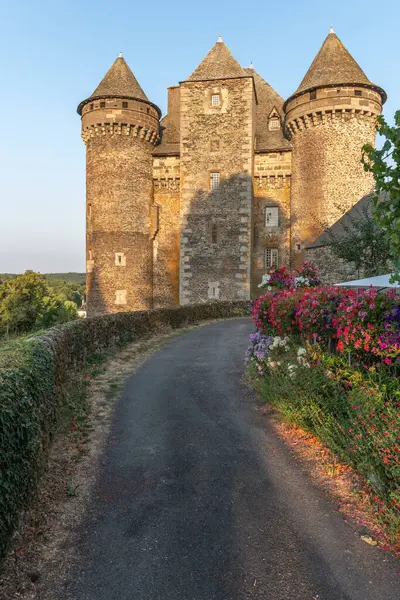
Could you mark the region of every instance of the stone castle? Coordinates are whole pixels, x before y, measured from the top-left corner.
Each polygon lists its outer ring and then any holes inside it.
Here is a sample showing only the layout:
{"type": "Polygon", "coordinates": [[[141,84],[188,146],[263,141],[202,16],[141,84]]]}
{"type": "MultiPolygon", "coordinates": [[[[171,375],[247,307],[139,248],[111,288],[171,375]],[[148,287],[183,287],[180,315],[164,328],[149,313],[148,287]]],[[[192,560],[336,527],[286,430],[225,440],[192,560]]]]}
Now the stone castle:
{"type": "Polygon", "coordinates": [[[324,225],[331,226],[373,188],[372,176],[364,172],[361,162],[361,148],[366,142],[374,144],[376,119],[386,98],[385,90],[370,82],[332,29],[297,90],[285,101],[252,67],[242,68],[220,38],[193,73],[178,85],[168,88],[168,114],[162,118],[160,109],[148,99],[123,57],[119,56],[91,96],[79,104],[78,111],[82,118],[82,136],[86,145],[87,167],[87,291],[89,316],[113,312],[138,310],[217,300],[250,298],[267,268],[273,264],[296,266],[304,259],[306,249],[321,232],[324,225]]]}

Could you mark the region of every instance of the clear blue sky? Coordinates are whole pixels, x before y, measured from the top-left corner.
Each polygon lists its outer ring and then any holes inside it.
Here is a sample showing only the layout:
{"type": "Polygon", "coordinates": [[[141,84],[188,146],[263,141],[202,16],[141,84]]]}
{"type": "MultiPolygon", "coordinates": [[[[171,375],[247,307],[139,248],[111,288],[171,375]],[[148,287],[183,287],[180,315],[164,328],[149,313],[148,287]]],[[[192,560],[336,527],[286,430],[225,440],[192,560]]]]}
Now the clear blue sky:
{"type": "Polygon", "coordinates": [[[181,1],[95,0],[0,0],[1,35],[0,40],[1,93],[0,168],[0,272],[22,272],[29,268],[43,272],[58,271],[84,271],[85,171],[85,151],[80,136],[80,121],[76,111],[77,103],[91,94],[121,50],[149,98],[165,112],[168,87],[186,78],[203,58],[220,34],[237,60],[246,67],[253,59],[256,69],[285,99],[295,90],[325,38],[331,25],[371,80],[387,90],[389,98],[384,110],[389,121],[400,106],[400,87],[399,0],[387,0],[381,3],[370,0],[288,0],[281,2],[222,0],[181,1]]]}

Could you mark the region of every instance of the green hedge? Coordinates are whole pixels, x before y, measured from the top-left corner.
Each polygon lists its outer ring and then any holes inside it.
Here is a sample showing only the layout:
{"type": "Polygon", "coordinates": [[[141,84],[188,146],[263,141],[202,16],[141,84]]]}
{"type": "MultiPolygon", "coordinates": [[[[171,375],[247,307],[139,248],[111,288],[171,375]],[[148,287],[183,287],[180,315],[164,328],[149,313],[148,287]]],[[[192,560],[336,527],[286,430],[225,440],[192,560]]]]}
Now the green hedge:
{"type": "Polygon", "coordinates": [[[76,321],[52,328],[44,334],[13,344],[10,351],[6,346],[0,349],[0,559],[4,558],[13,534],[18,525],[21,513],[28,504],[44,466],[60,407],[63,403],[65,386],[76,371],[84,367],[88,359],[97,354],[157,332],[168,327],[175,328],[208,319],[246,316],[250,314],[250,304],[245,301],[219,302],[164,309],[108,315],[76,321]]]}

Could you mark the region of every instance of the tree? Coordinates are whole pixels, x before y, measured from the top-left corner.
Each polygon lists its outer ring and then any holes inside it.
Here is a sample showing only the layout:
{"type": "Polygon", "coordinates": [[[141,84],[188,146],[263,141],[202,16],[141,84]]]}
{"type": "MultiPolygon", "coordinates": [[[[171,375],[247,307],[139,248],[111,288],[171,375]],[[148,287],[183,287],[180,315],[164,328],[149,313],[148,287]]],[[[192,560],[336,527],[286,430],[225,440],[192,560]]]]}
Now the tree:
{"type": "Polygon", "coordinates": [[[380,151],[369,144],[364,146],[362,160],[365,170],[372,173],[375,179],[374,214],[376,221],[385,233],[389,243],[392,260],[397,272],[393,279],[400,282],[400,111],[396,111],[394,119],[395,125],[389,126],[382,115],[377,118],[377,132],[386,139],[380,151]]]}
{"type": "Polygon", "coordinates": [[[326,228],[326,234],[328,237],[328,245],[335,257],[353,263],[357,271],[362,271],[365,277],[369,277],[386,273],[392,268],[390,243],[385,231],[379,225],[372,214],[369,206],[366,204],[358,208],[358,217],[347,213],[346,218],[341,221],[342,232],[336,233],[329,228],[326,228]]]}
{"type": "Polygon", "coordinates": [[[0,330],[7,334],[12,333],[22,333],[68,321],[77,317],[77,307],[73,302],[66,300],[65,296],[55,294],[49,286],[45,277],[32,271],[26,271],[23,275],[4,281],[0,286],[0,330]]]}

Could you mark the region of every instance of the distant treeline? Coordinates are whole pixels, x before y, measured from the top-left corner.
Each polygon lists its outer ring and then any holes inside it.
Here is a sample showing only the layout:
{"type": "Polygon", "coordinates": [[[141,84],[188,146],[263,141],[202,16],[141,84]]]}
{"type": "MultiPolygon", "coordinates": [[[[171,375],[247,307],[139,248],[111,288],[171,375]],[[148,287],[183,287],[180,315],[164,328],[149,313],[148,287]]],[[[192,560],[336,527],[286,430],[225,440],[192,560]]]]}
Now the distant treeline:
{"type": "Polygon", "coordinates": [[[36,330],[45,328],[77,318],[79,309],[85,308],[85,275],[80,273],[55,273],[43,275],[32,271],[27,271],[22,275],[0,274],[0,337],[29,333],[36,330]]]}

